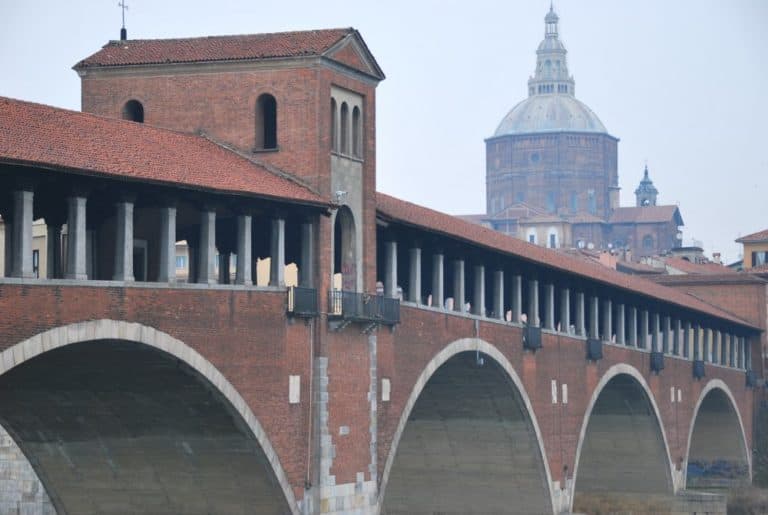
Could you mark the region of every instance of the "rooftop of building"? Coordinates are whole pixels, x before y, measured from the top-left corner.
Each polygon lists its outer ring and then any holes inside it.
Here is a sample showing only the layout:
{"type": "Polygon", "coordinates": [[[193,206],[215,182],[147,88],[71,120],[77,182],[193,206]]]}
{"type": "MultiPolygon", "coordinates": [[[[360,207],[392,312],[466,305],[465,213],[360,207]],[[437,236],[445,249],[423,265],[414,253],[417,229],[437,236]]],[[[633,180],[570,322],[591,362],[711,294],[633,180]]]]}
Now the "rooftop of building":
{"type": "Polygon", "coordinates": [[[368,62],[363,66],[355,66],[382,80],[384,75],[356,29],[352,28],[329,29],[242,35],[234,35],[165,39],[131,39],[110,41],[95,53],[77,63],[73,69],[80,70],[92,68],[126,66],[256,60],[321,56],[329,56],[349,38],[354,38],[363,48],[368,62]]]}
{"type": "Polygon", "coordinates": [[[673,205],[665,205],[661,206],[622,207],[620,207],[614,209],[609,218],[608,222],[617,224],[626,223],[665,223],[674,220],[678,226],[684,224],[681,215],[677,206],[673,205]]]}
{"type": "Polygon", "coordinates": [[[331,203],[288,174],[246,156],[201,136],[168,130],[137,123],[7,98],[0,96],[0,163],[138,181],[215,192],[259,197],[328,207],[331,203]]]}
{"type": "Polygon", "coordinates": [[[764,230],[741,237],[734,241],[740,243],[763,243],[768,242],[768,229],[764,229],[764,230]]]}

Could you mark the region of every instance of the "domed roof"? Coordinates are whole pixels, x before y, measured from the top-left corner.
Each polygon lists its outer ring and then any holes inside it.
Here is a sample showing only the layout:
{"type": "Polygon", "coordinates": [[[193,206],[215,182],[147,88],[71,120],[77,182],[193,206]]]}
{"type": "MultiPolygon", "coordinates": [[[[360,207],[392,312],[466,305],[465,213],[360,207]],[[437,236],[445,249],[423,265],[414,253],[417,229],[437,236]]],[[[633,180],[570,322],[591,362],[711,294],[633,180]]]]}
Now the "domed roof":
{"type": "Polygon", "coordinates": [[[516,105],[502,120],[494,134],[495,137],[503,135],[566,131],[581,132],[607,133],[606,128],[591,109],[571,95],[565,94],[537,94],[530,97],[516,105]]]}

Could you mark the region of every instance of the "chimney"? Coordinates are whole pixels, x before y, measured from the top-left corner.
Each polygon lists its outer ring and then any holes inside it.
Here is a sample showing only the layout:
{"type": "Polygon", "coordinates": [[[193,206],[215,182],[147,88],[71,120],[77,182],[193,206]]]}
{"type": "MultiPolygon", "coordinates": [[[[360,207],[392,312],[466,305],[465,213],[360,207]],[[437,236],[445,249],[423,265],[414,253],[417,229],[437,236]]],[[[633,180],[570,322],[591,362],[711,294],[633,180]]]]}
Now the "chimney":
{"type": "Polygon", "coordinates": [[[714,252],[713,255],[713,262],[717,264],[722,264],[721,257],[721,253],[719,252],[714,252]]]}

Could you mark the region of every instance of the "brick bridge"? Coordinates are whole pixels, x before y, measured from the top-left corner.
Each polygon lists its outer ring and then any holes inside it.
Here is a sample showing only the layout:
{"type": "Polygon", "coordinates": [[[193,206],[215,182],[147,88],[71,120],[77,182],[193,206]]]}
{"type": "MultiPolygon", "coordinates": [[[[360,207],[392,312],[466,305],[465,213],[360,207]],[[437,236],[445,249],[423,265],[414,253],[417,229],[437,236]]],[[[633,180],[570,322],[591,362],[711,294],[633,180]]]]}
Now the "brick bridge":
{"type": "MultiPolygon", "coordinates": [[[[693,296],[514,239],[375,191],[374,91],[383,76],[356,30],[346,29],[243,37],[254,55],[210,63],[202,50],[198,61],[172,67],[178,40],[109,45],[75,67],[83,79],[84,108],[96,116],[0,98],[0,210],[4,223],[4,276],[0,286],[0,511],[31,513],[549,513],[626,509],[651,513],[722,509],[722,498],[700,492],[750,481],[755,385],[762,374],[761,327],[693,296]],[[223,83],[243,97],[228,96],[221,117],[193,98],[182,111],[179,97],[223,90],[223,83]],[[144,44],[171,57],[160,65],[122,54],[144,44]],[[297,55],[268,54],[286,40],[292,43],[297,55]]],[[[223,44],[209,51],[236,52],[223,44]]]]}

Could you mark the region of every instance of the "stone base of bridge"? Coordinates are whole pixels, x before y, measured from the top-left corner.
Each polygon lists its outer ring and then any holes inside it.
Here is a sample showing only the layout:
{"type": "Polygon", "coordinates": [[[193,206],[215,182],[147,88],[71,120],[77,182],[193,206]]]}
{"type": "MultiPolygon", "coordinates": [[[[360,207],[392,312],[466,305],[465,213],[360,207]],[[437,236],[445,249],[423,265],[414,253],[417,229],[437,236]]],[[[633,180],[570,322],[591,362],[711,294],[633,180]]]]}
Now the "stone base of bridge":
{"type": "Polygon", "coordinates": [[[587,495],[579,495],[574,504],[573,515],[601,513],[641,515],[641,514],[656,515],[725,515],[727,511],[727,498],[725,494],[703,492],[686,490],[680,492],[676,495],[625,493],[591,493],[587,495]]]}

